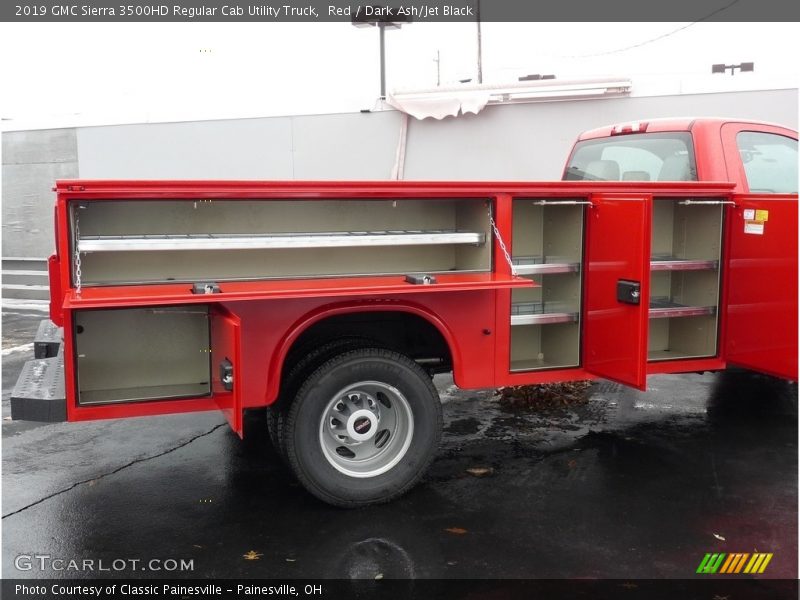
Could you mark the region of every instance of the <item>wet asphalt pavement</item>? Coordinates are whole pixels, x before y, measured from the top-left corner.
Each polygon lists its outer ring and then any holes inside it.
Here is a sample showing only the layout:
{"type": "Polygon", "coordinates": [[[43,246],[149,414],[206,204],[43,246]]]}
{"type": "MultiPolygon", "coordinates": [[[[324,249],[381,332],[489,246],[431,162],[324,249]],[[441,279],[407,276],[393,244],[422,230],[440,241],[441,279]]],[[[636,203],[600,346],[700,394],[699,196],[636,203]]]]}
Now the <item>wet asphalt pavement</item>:
{"type": "Polygon", "coordinates": [[[43,424],[9,421],[9,396],[24,360],[32,358],[30,343],[43,312],[16,310],[3,313],[2,480],[3,577],[55,577],[376,578],[691,578],[706,552],[769,552],[775,555],[763,577],[797,578],[797,387],[748,374],[651,376],[647,394],[602,381],[593,384],[589,401],[540,411],[499,406],[494,391],[458,391],[447,377],[435,378],[444,402],[445,430],[439,456],[420,486],[392,504],[350,511],[331,508],[310,497],[287,474],[270,447],[262,414],[248,415],[246,440],[238,440],[217,413],[196,414],[73,424],[43,424]],[[105,572],[15,568],[15,557],[39,554],[58,558],[103,561],[107,567],[116,559],[139,559],[134,568],[105,572]],[[140,570],[150,559],[192,561],[193,571],[175,572],[140,570]]]}

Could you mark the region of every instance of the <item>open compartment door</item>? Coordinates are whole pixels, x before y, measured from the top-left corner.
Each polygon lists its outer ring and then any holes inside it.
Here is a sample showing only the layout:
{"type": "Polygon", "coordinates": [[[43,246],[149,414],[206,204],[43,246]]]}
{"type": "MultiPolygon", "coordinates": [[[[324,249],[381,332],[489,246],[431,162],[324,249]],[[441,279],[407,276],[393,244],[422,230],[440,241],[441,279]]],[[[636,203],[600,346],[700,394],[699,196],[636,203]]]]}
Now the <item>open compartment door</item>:
{"type": "Polygon", "coordinates": [[[645,390],[648,337],[649,277],[652,201],[651,196],[593,195],[591,208],[587,212],[585,263],[583,364],[586,371],[604,378],[645,390]]]}
{"type": "Polygon", "coordinates": [[[242,380],[240,376],[241,365],[240,356],[240,318],[221,307],[215,305],[210,312],[211,370],[212,393],[214,401],[223,413],[234,431],[241,437],[242,433],[242,409],[240,391],[242,380]]]}
{"type": "Polygon", "coordinates": [[[726,321],[724,349],[726,361],[730,364],[797,381],[798,371],[797,331],[798,327],[798,220],[797,197],[754,195],[735,196],[736,206],[729,211],[725,317],[726,321]]]}

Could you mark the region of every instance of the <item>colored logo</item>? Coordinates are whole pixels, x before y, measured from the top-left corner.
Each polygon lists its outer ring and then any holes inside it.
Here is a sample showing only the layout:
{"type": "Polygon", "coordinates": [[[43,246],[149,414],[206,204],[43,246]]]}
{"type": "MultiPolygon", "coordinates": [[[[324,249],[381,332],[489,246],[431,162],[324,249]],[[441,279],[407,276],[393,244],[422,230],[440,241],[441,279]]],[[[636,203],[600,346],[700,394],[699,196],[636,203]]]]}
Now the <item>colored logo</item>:
{"type": "Polygon", "coordinates": [[[707,553],[697,569],[696,573],[701,574],[762,574],[773,557],[773,553],[732,553],[728,554],[724,553],[707,553]]]}

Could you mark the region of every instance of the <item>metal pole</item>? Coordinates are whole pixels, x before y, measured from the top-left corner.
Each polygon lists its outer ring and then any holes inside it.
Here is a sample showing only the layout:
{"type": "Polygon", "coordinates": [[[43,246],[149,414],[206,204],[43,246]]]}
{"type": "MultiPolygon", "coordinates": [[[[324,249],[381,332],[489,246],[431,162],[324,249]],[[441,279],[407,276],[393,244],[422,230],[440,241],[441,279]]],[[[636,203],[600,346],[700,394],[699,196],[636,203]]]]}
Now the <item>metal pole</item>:
{"type": "Polygon", "coordinates": [[[383,22],[378,22],[378,26],[380,34],[380,98],[385,101],[386,95],[385,59],[385,28],[383,22]]]}
{"type": "Polygon", "coordinates": [[[480,85],[483,81],[482,62],[482,35],[481,28],[480,5],[480,0],[476,0],[477,37],[477,80],[480,85]]]}

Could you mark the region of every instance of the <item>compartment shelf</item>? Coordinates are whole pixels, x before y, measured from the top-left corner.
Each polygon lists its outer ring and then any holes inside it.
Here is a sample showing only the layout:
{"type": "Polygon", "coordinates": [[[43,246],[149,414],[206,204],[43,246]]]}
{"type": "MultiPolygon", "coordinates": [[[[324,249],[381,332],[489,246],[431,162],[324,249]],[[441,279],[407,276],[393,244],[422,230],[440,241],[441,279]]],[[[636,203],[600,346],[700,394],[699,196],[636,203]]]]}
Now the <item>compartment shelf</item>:
{"type": "Polygon", "coordinates": [[[648,360],[653,361],[681,360],[714,357],[717,353],[723,213],[721,205],[686,204],[674,199],[656,199],[653,204],[650,269],[650,292],[648,346],[648,360]]]}
{"type": "Polygon", "coordinates": [[[206,397],[211,394],[208,381],[193,384],[189,383],[183,384],[152,386],[141,386],[125,388],[81,391],[79,403],[83,406],[124,402],[131,402],[153,400],[168,400],[190,398],[206,397]]]}
{"type": "Polygon", "coordinates": [[[513,290],[510,309],[510,372],[520,372],[547,369],[577,367],[580,363],[580,312],[581,308],[584,210],[585,198],[563,199],[529,198],[514,198],[512,208],[512,261],[516,274],[534,281],[538,287],[513,290]]]}
{"type": "Polygon", "coordinates": [[[516,268],[517,274],[522,275],[529,275],[552,274],[576,272],[580,271],[580,263],[571,261],[560,257],[534,256],[512,257],[512,262],[516,268]]]}
{"type": "Polygon", "coordinates": [[[511,326],[530,325],[542,325],[547,324],[577,322],[579,313],[566,310],[563,305],[556,303],[532,302],[521,302],[519,303],[513,303],[511,307],[511,326]]]}
{"type": "Polygon", "coordinates": [[[719,260],[693,259],[685,259],[667,255],[655,255],[651,257],[650,267],[651,271],[681,271],[712,270],[717,269],[719,264],[719,260]]]}
{"type": "Polygon", "coordinates": [[[654,297],[650,299],[649,318],[654,319],[662,318],[689,317],[709,315],[714,315],[716,311],[716,306],[688,306],[677,303],[665,297],[654,297]]]}
{"type": "Polygon", "coordinates": [[[491,272],[493,245],[484,201],[470,198],[397,198],[382,199],[271,199],[194,201],[168,198],[155,202],[140,201],[88,202],[72,211],[73,229],[79,218],[80,235],[73,238],[73,247],[81,256],[82,286],[153,285],[172,282],[225,281],[402,275],[409,273],[491,272]]]}
{"type": "Polygon", "coordinates": [[[154,235],[86,236],[80,238],[77,249],[81,252],[117,252],[140,251],[233,250],[350,247],[379,246],[402,246],[464,244],[480,245],[486,242],[486,234],[479,232],[452,230],[398,230],[394,231],[360,231],[332,232],[249,234],[210,234],[154,235]]]}
{"type": "Polygon", "coordinates": [[[530,359],[512,360],[510,364],[510,372],[521,372],[537,370],[574,368],[578,365],[566,365],[556,362],[547,361],[543,359],[532,358],[530,359]]]}

